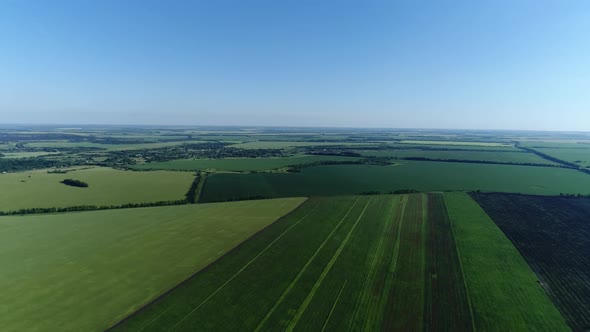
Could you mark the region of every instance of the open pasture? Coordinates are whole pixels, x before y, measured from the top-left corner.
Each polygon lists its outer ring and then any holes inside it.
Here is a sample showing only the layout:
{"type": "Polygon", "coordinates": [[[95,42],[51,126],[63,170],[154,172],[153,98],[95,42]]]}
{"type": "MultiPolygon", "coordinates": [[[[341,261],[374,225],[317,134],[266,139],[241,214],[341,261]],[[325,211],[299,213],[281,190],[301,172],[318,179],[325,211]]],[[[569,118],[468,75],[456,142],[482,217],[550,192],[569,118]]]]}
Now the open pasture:
{"type": "Polygon", "coordinates": [[[113,324],[215,260],[243,241],[302,203],[303,197],[271,200],[84,212],[55,215],[0,217],[0,286],[2,293],[0,304],[0,324],[2,331],[101,331],[113,324]]]}
{"type": "Polygon", "coordinates": [[[303,168],[300,173],[221,174],[216,174],[208,177],[205,183],[202,198],[203,202],[221,201],[251,197],[277,197],[356,194],[371,191],[379,191],[385,193],[396,190],[413,189],[425,191],[474,190],[542,194],[577,193],[590,194],[590,176],[574,170],[561,168],[506,165],[435,162],[398,161],[399,165],[389,166],[361,165],[334,165],[303,168]]]}
{"type": "MultiPolygon", "coordinates": [[[[562,331],[568,329],[558,311],[535,282],[534,272],[524,269],[526,265],[514,247],[504,248],[507,239],[498,244],[507,256],[481,255],[481,259],[494,269],[503,265],[505,257],[520,258],[523,265],[506,265],[501,280],[489,280],[489,284],[474,283],[471,273],[464,278],[463,271],[486,273],[485,267],[470,259],[463,260],[462,251],[454,246],[474,238],[483,238],[501,233],[489,219],[487,226],[464,229],[457,233],[453,232],[453,222],[448,218],[442,194],[413,194],[408,195],[354,196],[311,199],[242,245],[156,301],[114,326],[113,331],[273,331],[277,330],[298,331],[308,330],[319,331],[364,331],[475,330],[514,330],[528,322],[526,316],[539,321],[530,324],[540,330],[562,331]],[[476,315],[482,312],[496,310],[500,304],[513,312],[497,322],[484,321],[476,315]],[[489,292],[491,287],[495,295],[482,301],[479,294],[489,292]],[[527,313],[531,306],[541,308],[540,312],[527,313]],[[525,282],[523,286],[513,287],[510,282],[525,282]],[[537,292],[525,292],[534,286],[537,292]]],[[[471,199],[466,195],[458,199],[471,199]]],[[[455,218],[454,222],[466,222],[455,218]]]]}
{"type": "Polygon", "coordinates": [[[588,331],[590,327],[590,265],[590,199],[582,198],[552,197],[499,194],[471,194],[491,217],[499,227],[514,244],[539,277],[541,284],[561,310],[564,316],[575,331],[588,331]]]}
{"type": "Polygon", "coordinates": [[[38,208],[65,207],[88,205],[101,206],[120,205],[128,203],[134,203],[181,200],[189,189],[194,178],[194,174],[187,172],[170,172],[164,171],[140,172],[124,171],[101,167],[94,167],[70,171],[65,174],[52,174],[44,170],[28,171],[24,172],[0,174],[0,188],[11,188],[7,190],[0,190],[0,211],[11,211],[23,209],[38,208]],[[59,182],[67,178],[83,181],[89,184],[89,188],[78,188],[65,185],[59,182]]]}

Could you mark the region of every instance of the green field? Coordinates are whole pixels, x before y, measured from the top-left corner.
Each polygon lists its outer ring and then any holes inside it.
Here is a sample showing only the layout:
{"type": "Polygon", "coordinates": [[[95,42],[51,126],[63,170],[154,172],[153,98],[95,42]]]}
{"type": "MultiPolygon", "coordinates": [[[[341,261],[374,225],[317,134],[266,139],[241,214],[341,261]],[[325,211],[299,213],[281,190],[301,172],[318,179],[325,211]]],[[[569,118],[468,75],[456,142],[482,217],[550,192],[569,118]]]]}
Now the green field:
{"type": "Polygon", "coordinates": [[[291,165],[306,164],[323,161],[353,161],[359,159],[357,158],[334,156],[322,156],[298,155],[293,157],[277,158],[235,158],[213,159],[193,159],[175,160],[163,162],[155,162],[147,164],[136,165],[134,168],[142,170],[160,169],[163,170],[205,170],[212,169],[222,171],[259,171],[276,169],[285,167],[291,165]]]}
{"type": "Polygon", "coordinates": [[[207,178],[202,195],[202,201],[209,202],[260,196],[265,197],[277,197],[356,194],[369,191],[388,192],[403,189],[414,189],[423,191],[474,190],[542,194],[577,193],[590,194],[590,176],[574,170],[561,168],[459,163],[399,161],[400,165],[390,166],[358,165],[334,165],[305,168],[299,173],[222,174],[216,174],[207,178]]]}
{"type": "Polygon", "coordinates": [[[502,233],[488,220],[468,219],[476,225],[466,225],[456,205],[478,205],[466,196],[450,196],[452,227],[442,194],[312,198],[297,209],[213,264],[210,268],[199,273],[157,301],[115,326],[114,331],[278,331],[359,331],[414,331],[427,330],[458,331],[479,329],[504,331],[517,330],[527,324],[535,330],[555,331],[568,330],[563,319],[534,280],[534,275],[526,266],[513,246],[506,252],[507,238],[498,238],[502,233]],[[463,251],[473,238],[482,239],[491,254],[487,256],[476,250],[463,257],[463,251]],[[493,309],[505,316],[492,323],[479,316],[493,309]],[[481,274],[487,274],[504,279],[487,279],[488,284],[480,282],[481,274]],[[498,244],[487,242],[488,237],[493,237],[498,244]],[[506,258],[510,259],[506,267],[501,266],[506,258]],[[512,285],[512,281],[523,282],[523,285],[512,285]],[[481,294],[493,293],[482,300],[481,294]],[[506,269],[499,272],[487,268],[506,269]],[[514,280],[508,273],[517,273],[514,280]]]}
{"type": "Polygon", "coordinates": [[[10,188],[10,190],[0,190],[0,211],[7,211],[31,208],[65,207],[87,205],[121,205],[127,203],[136,203],[178,200],[183,199],[194,178],[193,173],[183,172],[170,172],[164,171],[142,172],[122,171],[109,168],[94,167],[86,169],[70,171],[66,174],[50,174],[45,170],[0,174],[0,188],[10,188]],[[80,188],[67,186],[59,182],[65,179],[74,179],[83,181],[89,184],[89,188],[80,188]]]}
{"type": "Polygon", "coordinates": [[[113,324],[207,265],[244,240],[301,204],[304,198],[145,208],[17,217],[0,217],[0,264],[2,268],[0,275],[0,286],[2,293],[0,304],[0,324],[2,331],[101,331],[113,324]]]}
{"type": "Polygon", "coordinates": [[[550,156],[576,164],[582,167],[590,167],[590,146],[586,148],[533,148],[536,150],[550,156]]]}
{"type": "Polygon", "coordinates": [[[452,225],[472,306],[475,326],[476,330],[533,331],[569,331],[564,319],[545,293],[537,278],[518,251],[482,209],[466,193],[447,193],[445,196],[452,225]]]}
{"type": "Polygon", "coordinates": [[[448,160],[448,159],[478,161],[500,162],[509,163],[549,164],[556,165],[556,163],[542,158],[535,154],[531,153],[512,151],[502,152],[492,151],[488,152],[484,151],[473,151],[467,150],[459,151],[451,150],[453,151],[438,150],[405,149],[401,150],[354,150],[364,156],[387,157],[398,158],[404,158],[413,157],[448,160]]]}

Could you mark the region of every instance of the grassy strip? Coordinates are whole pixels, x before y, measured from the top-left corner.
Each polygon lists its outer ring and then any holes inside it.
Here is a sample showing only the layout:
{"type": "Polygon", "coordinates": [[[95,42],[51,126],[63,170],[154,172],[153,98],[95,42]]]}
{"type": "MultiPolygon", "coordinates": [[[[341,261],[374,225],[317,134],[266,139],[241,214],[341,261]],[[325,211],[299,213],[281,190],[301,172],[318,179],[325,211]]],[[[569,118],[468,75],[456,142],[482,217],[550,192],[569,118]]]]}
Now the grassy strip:
{"type": "Polygon", "coordinates": [[[565,321],[539,285],[537,278],[512,244],[477,204],[466,193],[446,193],[445,197],[459,255],[473,312],[475,330],[499,330],[508,331],[523,330],[546,331],[569,331],[565,321]]]}

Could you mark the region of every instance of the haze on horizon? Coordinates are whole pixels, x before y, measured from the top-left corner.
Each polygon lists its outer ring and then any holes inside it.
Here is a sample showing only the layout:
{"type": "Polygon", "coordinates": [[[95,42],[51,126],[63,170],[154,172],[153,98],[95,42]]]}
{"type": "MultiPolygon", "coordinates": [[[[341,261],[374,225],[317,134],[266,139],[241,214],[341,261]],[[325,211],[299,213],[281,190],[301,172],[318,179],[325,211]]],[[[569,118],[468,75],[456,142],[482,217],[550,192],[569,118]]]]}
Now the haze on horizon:
{"type": "Polygon", "coordinates": [[[506,1],[189,1],[8,1],[0,2],[0,123],[284,126],[505,129],[590,131],[590,1],[506,1]]]}

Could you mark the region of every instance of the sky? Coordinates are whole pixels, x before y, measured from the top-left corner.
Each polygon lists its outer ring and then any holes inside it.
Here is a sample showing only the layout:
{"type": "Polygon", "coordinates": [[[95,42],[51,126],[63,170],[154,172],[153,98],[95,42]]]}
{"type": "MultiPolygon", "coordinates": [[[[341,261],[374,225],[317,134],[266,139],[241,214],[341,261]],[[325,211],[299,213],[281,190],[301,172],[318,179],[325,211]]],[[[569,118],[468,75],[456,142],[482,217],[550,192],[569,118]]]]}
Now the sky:
{"type": "Polygon", "coordinates": [[[590,1],[556,0],[401,1],[241,0],[160,0],[74,0],[0,0],[0,123],[287,126],[552,130],[590,131],[590,1]]]}

